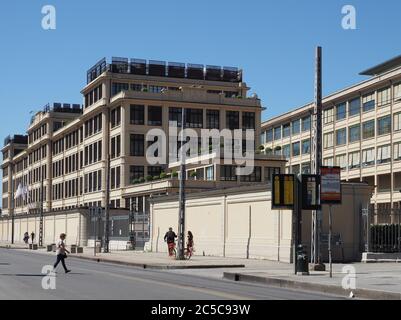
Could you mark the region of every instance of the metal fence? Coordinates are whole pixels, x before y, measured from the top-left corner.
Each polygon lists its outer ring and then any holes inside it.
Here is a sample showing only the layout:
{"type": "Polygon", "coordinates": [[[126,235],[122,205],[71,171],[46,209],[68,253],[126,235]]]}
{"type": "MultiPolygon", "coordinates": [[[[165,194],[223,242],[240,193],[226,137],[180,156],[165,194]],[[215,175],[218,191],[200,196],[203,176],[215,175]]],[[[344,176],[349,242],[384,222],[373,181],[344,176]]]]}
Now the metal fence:
{"type": "Polygon", "coordinates": [[[366,252],[385,253],[390,253],[401,252],[401,209],[377,209],[369,208],[362,210],[362,214],[364,226],[364,232],[365,250],[366,252]]]}
{"type": "MultiPolygon", "coordinates": [[[[135,236],[135,249],[140,250],[144,248],[145,243],[149,241],[150,237],[149,222],[149,215],[145,213],[135,213],[133,218],[131,221],[129,212],[127,210],[127,214],[110,215],[110,229],[109,240],[125,241],[128,242],[131,240],[131,233],[133,232],[135,236]]],[[[88,233],[89,239],[95,239],[103,243],[105,230],[105,218],[104,209],[101,209],[101,213],[99,215],[99,211],[94,211],[98,213],[96,214],[91,210],[88,217],[89,221],[88,226],[88,233]]],[[[99,210],[97,207],[95,210],[99,210]]]]}

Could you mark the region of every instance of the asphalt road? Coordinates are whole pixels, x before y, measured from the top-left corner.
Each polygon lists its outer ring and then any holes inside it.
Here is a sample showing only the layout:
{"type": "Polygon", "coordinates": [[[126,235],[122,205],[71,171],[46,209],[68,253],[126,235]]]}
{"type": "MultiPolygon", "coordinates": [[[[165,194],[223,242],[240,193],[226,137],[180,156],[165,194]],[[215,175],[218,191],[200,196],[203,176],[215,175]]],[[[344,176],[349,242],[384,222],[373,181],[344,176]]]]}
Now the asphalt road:
{"type": "Polygon", "coordinates": [[[340,297],[335,297],[318,293],[305,292],[245,283],[237,283],[225,280],[163,271],[145,270],[136,268],[77,259],[69,257],[66,261],[68,266],[73,272],[65,274],[60,263],[55,279],[56,289],[46,290],[42,288],[42,281],[45,275],[41,273],[44,265],[53,265],[55,257],[46,255],[16,250],[0,249],[0,299],[23,300],[29,299],[38,300],[70,299],[79,300],[101,300],[105,299],[116,300],[274,300],[278,299],[307,300],[335,299],[340,297]]]}

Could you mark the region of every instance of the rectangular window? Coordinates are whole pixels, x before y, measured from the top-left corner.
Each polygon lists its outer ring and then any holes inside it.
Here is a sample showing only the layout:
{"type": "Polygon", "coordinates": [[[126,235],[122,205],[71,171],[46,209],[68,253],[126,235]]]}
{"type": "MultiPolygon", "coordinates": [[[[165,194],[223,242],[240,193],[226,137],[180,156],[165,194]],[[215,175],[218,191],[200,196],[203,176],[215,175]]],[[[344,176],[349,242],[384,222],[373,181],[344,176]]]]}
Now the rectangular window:
{"type": "Polygon", "coordinates": [[[144,174],[144,166],[130,166],[130,184],[133,184],[135,180],[138,180],[145,177],[144,174]]]}
{"type": "Polygon", "coordinates": [[[255,166],[253,172],[249,175],[244,175],[240,177],[242,183],[243,182],[261,182],[261,167],[255,166]]]}
{"type": "Polygon", "coordinates": [[[301,173],[304,174],[310,174],[311,172],[311,165],[308,161],[307,163],[302,163],[301,166],[301,173]]]}
{"type": "Polygon", "coordinates": [[[125,91],[129,90],[129,86],[128,83],[113,83],[112,86],[112,96],[113,96],[121,92],[121,91],[125,91]]]}
{"type": "Polygon", "coordinates": [[[336,146],[345,145],[347,141],[346,136],[346,128],[344,128],[336,131],[336,146]]]}
{"type": "Polygon", "coordinates": [[[121,123],[121,107],[118,107],[112,110],[110,115],[111,127],[112,128],[119,126],[121,123]]]}
{"type": "Polygon", "coordinates": [[[291,125],[289,122],[288,124],[284,124],[283,127],[283,138],[286,138],[290,136],[291,134],[291,125]]]}
{"type": "Polygon", "coordinates": [[[115,189],[116,187],[116,183],[115,185],[116,179],[116,168],[111,168],[110,173],[110,187],[111,189],[115,189]]]}
{"type": "Polygon", "coordinates": [[[143,157],[144,155],[144,135],[138,134],[131,134],[130,137],[130,150],[131,156],[136,156],[143,157]]]}
{"type": "Polygon", "coordinates": [[[302,141],[302,153],[303,155],[310,154],[310,139],[307,139],[302,141]]]}
{"type": "Polygon", "coordinates": [[[342,120],[346,118],[347,116],[347,103],[343,102],[345,103],[341,103],[336,106],[336,120],[342,120]]]}
{"type": "Polygon", "coordinates": [[[388,145],[384,146],[379,146],[377,149],[377,162],[378,164],[390,162],[391,160],[391,145],[388,145]]]}
{"type": "Polygon", "coordinates": [[[186,123],[186,127],[189,128],[202,128],[203,126],[203,110],[201,109],[186,109],[185,111],[186,123]]]}
{"type": "Polygon", "coordinates": [[[307,116],[307,117],[302,118],[302,132],[310,131],[311,127],[311,116],[307,116]]]}
{"type": "Polygon", "coordinates": [[[391,133],[391,116],[389,115],[385,117],[383,117],[377,120],[378,135],[382,135],[386,134],[391,133]]]}
{"type": "Polygon", "coordinates": [[[366,149],[362,151],[362,162],[363,166],[367,166],[374,165],[375,163],[375,149],[373,148],[369,148],[371,149],[366,149]]]}
{"type": "Polygon", "coordinates": [[[272,178],[273,174],[280,174],[280,168],[276,167],[265,167],[264,170],[264,178],[265,182],[270,183],[272,182],[272,178]]]}
{"type": "Polygon", "coordinates": [[[226,114],[226,127],[231,130],[239,129],[239,112],[237,111],[227,111],[226,114]]]}
{"type": "Polygon", "coordinates": [[[274,140],[276,140],[276,141],[281,139],[281,126],[279,127],[274,128],[274,140]]]}
{"type": "Polygon", "coordinates": [[[236,171],[236,167],[231,165],[224,165],[220,166],[220,180],[223,181],[237,181],[236,171]]]}
{"type": "Polygon", "coordinates": [[[401,160],[401,142],[399,142],[394,144],[394,160],[397,161],[401,160]]]}
{"type": "Polygon", "coordinates": [[[343,170],[347,168],[347,161],[346,154],[342,154],[344,155],[340,155],[336,156],[336,166],[338,166],[342,168],[340,169],[344,169],[343,170]]]}
{"type": "Polygon", "coordinates": [[[375,120],[369,120],[371,121],[364,122],[362,126],[362,135],[363,139],[367,139],[372,138],[375,136],[375,120]]]}
{"type": "Polygon", "coordinates": [[[334,120],[334,109],[332,106],[331,108],[325,109],[324,112],[323,118],[324,124],[328,124],[333,122],[334,120]]]}
{"type": "Polygon", "coordinates": [[[214,166],[210,166],[206,168],[206,180],[209,181],[213,181],[214,179],[214,166]]]}
{"type": "Polygon", "coordinates": [[[160,106],[148,106],[148,125],[151,126],[162,126],[162,107],[160,106]]]}
{"type": "Polygon", "coordinates": [[[255,113],[251,112],[243,112],[242,115],[242,128],[245,129],[249,129],[254,130],[255,128],[255,113]]]}
{"type": "Polygon", "coordinates": [[[380,107],[388,105],[391,101],[391,88],[389,87],[378,91],[378,107],[380,107]]]}
{"type": "Polygon", "coordinates": [[[394,100],[396,101],[401,99],[401,83],[397,84],[394,87],[394,100]]]}
{"type": "Polygon", "coordinates": [[[324,134],[323,139],[323,145],[325,149],[333,147],[333,132],[328,133],[324,134]]]}
{"type": "Polygon", "coordinates": [[[300,154],[300,142],[295,142],[297,143],[293,143],[292,146],[292,155],[293,157],[301,155],[300,154]]]}
{"type": "Polygon", "coordinates": [[[363,98],[363,112],[368,112],[375,109],[375,94],[373,91],[373,93],[366,95],[363,98]]]}
{"type": "Polygon", "coordinates": [[[350,171],[352,169],[359,168],[360,166],[360,152],[359,151],[355,152],[349,153],[349,156],[348,163],[350,171]]]}
{"type": "Polygon", "coordinates": [[[130,124],[137,125],[144,125],[145,118],[144,115],[144,108],[146,108],[142,105],[131,105],[130,108],[130,124]]]}
{"type": "Polygon", "coordinates": [[[291,147],[288,143],[288,145],[284,145],[282,149],[282,155],[287,159],[289,159],[291,156],[291,147]]]}
{"type": "Polygon", "coordinates": [[[324,166],[333,166],[334,163],[333,158],[334,157],[327,157],[329,158],[325,158],[323,161],[324,166]]]}
{"type": "Polygon", "coordinates": [[[219,110],[207,110],[206,113],[206,121],[207,129],[220,129],[220,114],[219,110]]]}
{"type": "Polygon", "coordinates": [[[268,129],[266,132],[266,142],[268,143],[273,141],[273,129],[268,129]]]}
{"type": "Polygon", "coordinates": [[[349,104],[349,116],[351,117],[359,114],[360,112],[360,98],[356,98],[356,99],[350,101],[349,104]]]}
{"type": "Polygon", "coordinates": [[[352,143],[360,140],[360,124],[352,126],[349,129],[349,143],[352,143]]]}
{"type": "Polygon", "coordinates": [[[292,122],[292,133],[293,135],[301,133],[300,132],[300,124],[301,120],[299,119],[298,119],[292,122]]]}
{"type": "Polygon", "coordinates": [[[170,126],[172,126],[173,122],[176,122],[177,127],[181,127],[182,125],[182,110],[181,108],[171,107],[169,109],[169,116],[170,126]]]}
{"type": "Polygon", "coordinates": [[[147,169],[147,175],[153,177],[159,177],[162,171],[162,167],[158,166],[149,166],[147,169]]]}
{"type": "Polygon", "coordinates": [[[394,131],[400,131],[401,129],[401,112],[394,114],[394,131]]]}

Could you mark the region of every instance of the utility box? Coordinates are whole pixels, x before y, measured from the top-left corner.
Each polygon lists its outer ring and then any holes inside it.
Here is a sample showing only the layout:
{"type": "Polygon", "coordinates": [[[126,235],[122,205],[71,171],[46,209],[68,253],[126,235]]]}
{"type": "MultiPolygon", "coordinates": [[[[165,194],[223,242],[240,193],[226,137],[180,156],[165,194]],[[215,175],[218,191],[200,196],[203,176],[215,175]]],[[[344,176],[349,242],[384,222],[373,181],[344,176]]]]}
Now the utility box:
{"type": "Polygon", "coordinates": [[[38,250],[38,244],[33,244],[32,246],[32,250],[38,250]]]}
{"type": "Polygon", "coordinates": [[[77,246],[75,245],[71,245],[71,254],[76,254],[77,252],[77,246]]]}
{"type": "Polygon", "coordinates": [[[77,247],[77,253],[79,254],[83,254],[83,247],[77,247]]]}

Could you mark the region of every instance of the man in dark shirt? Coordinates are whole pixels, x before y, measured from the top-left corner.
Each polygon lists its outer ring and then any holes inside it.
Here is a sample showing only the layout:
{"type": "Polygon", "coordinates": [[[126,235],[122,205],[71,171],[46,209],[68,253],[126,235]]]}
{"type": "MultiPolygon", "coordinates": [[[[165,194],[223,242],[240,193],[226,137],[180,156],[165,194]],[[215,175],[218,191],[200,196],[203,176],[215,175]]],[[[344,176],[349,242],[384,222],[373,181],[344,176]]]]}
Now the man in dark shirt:
{"type": "Polygon", "coordinates": [[[169,256],[173,256],[173,250],[175,246],[175,238],[177,238],[177,236],[171,227],[170,227],[168,232],[166,233],[164,237],[164,241],[167,242],[168,248],[169,256]]]}
{"type": "Polygon", "coordinates": [[[168,244],[173,243],[175,242],[175,238],[177,238],[177,236],[171,227],[170,227],[168,232],[166,233],[164,237],[164,241],[167,241],[168,244]]]}

